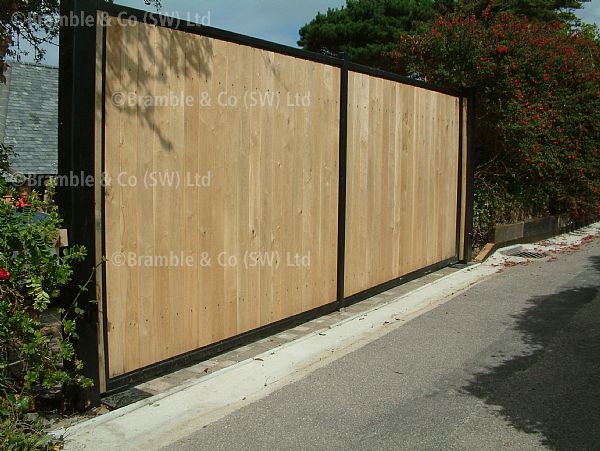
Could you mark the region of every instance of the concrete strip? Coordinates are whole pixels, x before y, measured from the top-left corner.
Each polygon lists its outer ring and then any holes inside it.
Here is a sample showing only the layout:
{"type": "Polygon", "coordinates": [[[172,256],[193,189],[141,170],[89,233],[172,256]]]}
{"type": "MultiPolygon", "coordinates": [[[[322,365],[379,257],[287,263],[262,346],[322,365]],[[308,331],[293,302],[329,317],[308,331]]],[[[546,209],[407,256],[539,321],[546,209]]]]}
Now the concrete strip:
{"type": "MultiPolygon", "coordinates": [[[[188,382],[171,390],[93,419],[53,432],[57,436],[63,435],[66,441],[65,449],[121,450],[156,449],[167,445],[203,427],[252,402],[262,398],[286,385],[304,377],[313,371],[379,338],[392,330],[453,298],[457,294],[482,281],[500,270],[506,257],[497,252],[486,263],[469,267],[461,271],[444,277],[424,287],[415,290],[366,312],[351,316],[334,325],[202,378],[188,382]]],[[[584,235],[555,238],[557,246],[566,244],[573,245],[581,242],[584,235]]],[[[599,233],[600,225],[590,232],[599,233]]]]}

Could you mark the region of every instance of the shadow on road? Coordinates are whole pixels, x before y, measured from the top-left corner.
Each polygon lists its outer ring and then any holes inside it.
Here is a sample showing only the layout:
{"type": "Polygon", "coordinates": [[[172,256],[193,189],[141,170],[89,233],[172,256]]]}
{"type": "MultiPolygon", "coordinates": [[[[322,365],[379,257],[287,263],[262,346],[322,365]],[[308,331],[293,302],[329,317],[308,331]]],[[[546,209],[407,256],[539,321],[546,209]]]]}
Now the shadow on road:
{"type": "Polygon", "coordinates": [[[549,296],[532,297],[528,308],[517,316],[517,327],[531,350],[525,355],[512,357],[485,373],[477,374],[469,385],[463,388],[469,393],[483,399],[487,404],[501,407],[499,413],[517,429],[530,433],[542,433],[544,445],[557,450],[600,450],[600,279],[600,257],[592,257],[587,278],[578,278],[574,288],[570,288],[549,296]]]}

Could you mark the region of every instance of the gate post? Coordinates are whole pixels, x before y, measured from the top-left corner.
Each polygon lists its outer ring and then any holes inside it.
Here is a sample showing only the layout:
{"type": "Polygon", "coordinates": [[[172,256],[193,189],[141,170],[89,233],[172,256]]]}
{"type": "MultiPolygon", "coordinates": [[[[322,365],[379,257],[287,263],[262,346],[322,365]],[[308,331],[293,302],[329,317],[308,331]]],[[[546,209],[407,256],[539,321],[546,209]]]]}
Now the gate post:
{"type": "Polygon", "coordinates": [[[59,182],[57,189],[57,203],[71,242],[84,245],[87,251],[86,260],[75,265],[72,282],[63,290],[62,298],[71,302],[85,283],[89,280],[87,291],[82,292],[79,298],[79,305],[85,312],[77,327],[79,338],[75,345],[78,358],[84,363],[83,375],[94,381],[94,387],[79,391],[75,401],[76,407],[81,408],[100,404],[100,378],[98,344],[98,285],[102,280],[97,280],[95,268],[101,260],[102,250],[96,248],[95,235],[96,228],[95,201],[95,186],[99,181],[95,180],[96,48],[97,12],[98,2],[94,0],[67,0],[60,3],[61,26],[60,31],[59,64],[58,161],[59,182]]]}

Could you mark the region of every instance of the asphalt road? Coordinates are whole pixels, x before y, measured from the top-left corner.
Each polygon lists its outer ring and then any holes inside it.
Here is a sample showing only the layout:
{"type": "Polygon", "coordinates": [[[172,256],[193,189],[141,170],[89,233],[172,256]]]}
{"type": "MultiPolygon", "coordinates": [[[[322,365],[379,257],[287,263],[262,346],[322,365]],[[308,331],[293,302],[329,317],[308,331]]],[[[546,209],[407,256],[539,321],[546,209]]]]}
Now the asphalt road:
{"type": "Polygon", "coordinates": [[[165,449],[171,450],[200,450],[267,449],[271,450],[338,449],[458,450],[515,449],[600,450],[600,239],[574,253],[559,255],[557,260],[510,267],[445,304],[394,330],[382,338],[316,371],[307,377],[237,411],[165,449]]]}

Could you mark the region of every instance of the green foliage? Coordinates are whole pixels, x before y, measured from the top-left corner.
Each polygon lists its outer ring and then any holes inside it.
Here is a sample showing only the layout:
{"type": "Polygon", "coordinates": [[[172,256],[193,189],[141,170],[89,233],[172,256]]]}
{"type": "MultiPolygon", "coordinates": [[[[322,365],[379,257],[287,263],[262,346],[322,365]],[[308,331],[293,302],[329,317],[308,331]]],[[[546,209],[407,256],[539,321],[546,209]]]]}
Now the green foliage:
{"type": "Polygon", "coordinates": [[[450,11],[458,11],[479,16],[485,11],[496,13],[506,12],[527,17],[532,20],[551,21],[557,20],[570,21],[576,20],[572,10],[581,8],[583,3],[590,0],[479,0],[475,1],[435,0],[347,0],[347,6],[339,8],[329,8],[325,14],[321,13],[299,30],[301,38],[298,43],[303,49],[335,56],[342,54],[351,61],[388,70],[391,66],[389,54],[395,47],[403,35],[415,33],[421,24],[429,21],[439,13],[450,11]]]}
{"type": "Polygon", "coordinates": [[[575,220],[596,215],[600,212],[600,87],[600,47],[593,29],[557,21],[546,23],[503,12],[498,13],[492,8],[484,10],[480,16],[471,13],[473,8],[459,9],[454,12],[439,16],[415,35],[402,37],[396,50],[391,53],[398,72],[448,86],[474,86],[477,91],[476,114],[476,160],[475,217],[478,239],[484,241],[490,227],[497,222],[509,222],[539,215],[569,213],[575,220]]]}
{"type": "Polygon", "coordinates": [[[42,422],[38,419],[27,420],[24,416],[30,409],[30,399],[25,396],[17,396],[11,394],[5,399],[0,399],[0,449],[5,450],[23,451],[36,450],[53,450],[61,448],[60,441],[50,436],[44,432],[42,422]]]}
{"type": "Polygon", "coordinates": [[[472,13],[479,17],[485,11],[497,14],[502,12],[525,17],[531,20],[535,20],[545,22],[550,22],[558,20],[567,22],[575,20],[574,10],[582,8],[583,4],[591,0],[500,0],[477,0],[475,1],[462,1],[458,2],[461,10],[468,13],[472,13]]]}
{"type": "MultiPolygon", "coordinates": [[[[89,386],[92,382],[81,376],[82,364],[76,358],[73,341],[77,339],[75,324],[77,318],[82,312],[75,302],[66,310],[58,310],[62,315],[62,322],[49,327],[40,319],[59,297],[61,288],[70,281],[72,274],[72,265],[85,257],[85,250],[80,246],[72,246],[60,255],[55,248],[61,220],[52,201],[54,186],[50,181],[44,201],[40,200],[35,192],[27,199],[28,206],[16,209],[13,203],[0,202],[0,421],[2,425],[0,432],[0,448],[5,449],[46,449],[52,445],[41,433],[40,425],[23,419],[22,414],[34,408],[34,401],[38,393],[51,389],[59,390],[67,386],[89,386]]],[[[0,187],[0,195],[4,196],[15,191],[5,184],[0,187]]],[[[7,170],[0,157],[1,169],[7,170]]]]}
{"type": "Polygon", "coordinates": [[[348,60],[380,68],[388,65],[384,55],[393,49],[403,33],[413,31],[418,22],[427,20],[433,16],[436,5],[443,2],[427,0],[348,0],[346,6],[338,9],[330,7],[326,14],[319,13],[311,22],[303,26],[299,31],[301,38],[297,44],[310,51],[320,52],[331,55],[337,55],[343,52],[348,60]]]}
{"type": "Polygon", "coordinates": [[[63,361],[70,361],[75,358],[71,340],[77,337],[72,318],[64,317],[63,322],[63,337],[60,341],[59,352],[51,352],[48,337],[41,333],[42,325],[38,318],[60,294],[60,288],[70,281],[72,273],[71,264],[83,259],[85,252],[81,246],[74,246],[59,256],[54,247],[61,221],[54,207],[47,202],[41,202],[33,196],[30,208],[17,209],[4,203],[0,204],[0,267],[10,273],[10,279],[0,282],[0,389],[15,388],[29,390],[36,386],[50,388],[56,385],[77,384],[84,382],[79,375],[61,369],[63,361]],[[9,369],[16,362],[21,362],[22,367],[21,376],[16,379],[9,369]],[[47,214],[40,214],[39,209],[47,210],[47,214]]]}

